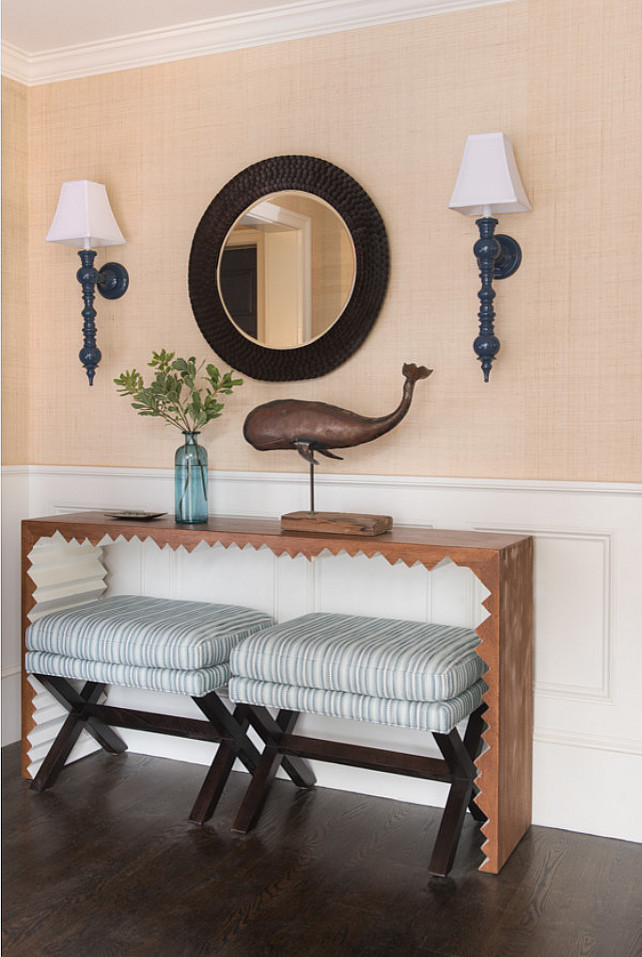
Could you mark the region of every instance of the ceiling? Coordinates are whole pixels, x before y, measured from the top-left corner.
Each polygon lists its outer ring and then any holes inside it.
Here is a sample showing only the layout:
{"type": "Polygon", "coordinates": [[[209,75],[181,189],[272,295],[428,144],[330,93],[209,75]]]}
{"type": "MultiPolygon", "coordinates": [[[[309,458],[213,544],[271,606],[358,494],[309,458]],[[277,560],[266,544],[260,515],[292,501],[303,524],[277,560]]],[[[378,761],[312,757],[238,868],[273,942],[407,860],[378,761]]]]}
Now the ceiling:
{"type": "Polygon", "coordinates": [[[302,6],[301,2],[285,2],[281,0],[113,0],[109,3],[89,3],[84,0],[1,0],[2,32],[3,41],[30,55],[65,47],[110,40],[144,32],[161,30],[221,17],[245,16],[261,11],[277,8],[296,8],[302,6]]]}
{"type": "Polygon", "coordinates": [[[134,0],[113,0],[109,3],[89,3],[85,0],[1,0],[2,74],[28,85],[46,83],[270,43],[412,19],[511,0],[289,0],[134,0]]]}

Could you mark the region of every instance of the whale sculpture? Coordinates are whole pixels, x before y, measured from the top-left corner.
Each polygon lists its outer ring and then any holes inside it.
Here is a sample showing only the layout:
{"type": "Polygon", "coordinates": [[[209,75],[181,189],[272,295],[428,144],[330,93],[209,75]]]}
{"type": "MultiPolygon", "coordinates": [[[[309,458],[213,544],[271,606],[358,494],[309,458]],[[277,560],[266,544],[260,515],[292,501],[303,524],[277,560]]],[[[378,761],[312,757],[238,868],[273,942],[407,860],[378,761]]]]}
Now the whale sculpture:
{"type": "Polygon", "coordinates": [[[342,408],[321,402],[290,399],[272,401],[257,407],[248,414],[243,427],[244,438],[257,450],[264,451],[284,449],[294,449],[313,466],[317,464],[314,453],[341,460],[331,449],[352,447],[372,441],[390,431],[400,423],[410,408],[415,384],[418,380],[427,378],[432,371],[423,366],[407,363],[401,368],[405,380],[401,401],[396,409],[388,415],[370,418],[342,408]]]}

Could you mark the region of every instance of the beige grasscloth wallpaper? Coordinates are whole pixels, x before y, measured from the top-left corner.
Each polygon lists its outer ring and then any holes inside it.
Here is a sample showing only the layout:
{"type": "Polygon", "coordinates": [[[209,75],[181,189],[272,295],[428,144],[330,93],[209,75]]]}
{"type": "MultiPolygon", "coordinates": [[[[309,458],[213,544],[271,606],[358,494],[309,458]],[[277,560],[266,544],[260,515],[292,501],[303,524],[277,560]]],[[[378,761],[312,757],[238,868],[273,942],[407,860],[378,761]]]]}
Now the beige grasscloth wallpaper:
{"type": "Polygon", "coordinates": [[[642,135],[640,56],[642,6],[638,0],[516,0],[512,3],[26,89],[4,81],[4,461],[9,464],[169,467],[180,435],[155,420],[140,419],[117,394],[111,380],[124,368],[143,368],[154,347],[214,358],[193,320],[187,292],[187,262],[194,229],[212,197],[239,169],[274,154],[299,153],[322,157],[345,169],[366,188],[385,220],[391,249],[390,283],[384,307],[369,338],[348,363],[319,380],[271,385],[250,379],[204,436],[213,469],[288,471],[306,467],[295,453],[258,453],[245,444],[240,431],[244,417],[256,404],[286,395],[328,401],[371,415],[386,413],[399,401],[404,360],[428,364],[435,374],[418,385],[411,414],[399,428],[375,443],[347,451],[344,463],[325,463],[324,471],[376,474],[638,482],[642,477],[640,429],[642,297],[641,223],[642,135]],[[511,135],[533,212],[502,217],[499,229],[518,238],[525,256],[520,272],[496,288],[497,327],[503,349],[486,386],[473,354],[479,281],[472,254],[475,222],[447,209],[467,133],[499,130],[511,135]],[[127,245],[98,253],[97,263],[119,258],[130,270],[131,290],[118,302],[97,299],[99,342],[104,357],[91,390],[76,356],[81,345],[81,301],[73,249],[44,243],[63,180],[90,178],[106,184],[127,245]]]}

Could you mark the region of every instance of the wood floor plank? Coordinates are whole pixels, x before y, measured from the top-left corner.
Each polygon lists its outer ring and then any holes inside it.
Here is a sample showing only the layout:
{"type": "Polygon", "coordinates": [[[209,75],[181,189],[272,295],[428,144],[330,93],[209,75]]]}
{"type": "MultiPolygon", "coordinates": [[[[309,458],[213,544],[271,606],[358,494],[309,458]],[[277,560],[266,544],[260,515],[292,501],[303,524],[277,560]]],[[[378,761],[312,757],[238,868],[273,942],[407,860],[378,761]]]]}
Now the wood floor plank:
{"type": "Polygon", "coordinates": [[[441,813],[431,808],[321,788],[300,792],[287,780],[276,780],[257,830],[248,835],[234,835],[230,829],[248,781],[245,774],[234,773],[211,822],[200,828],[186,820],[206,770],[202,767],[128,753],[114,756],[98,752],[64,770],[54,789],[37,795],[19,775],[17,745],[2,749],[3,805],[3,957],[200,957],[217,954],[227,957],[362,957],[411,957],[640,957],[642,946],[640,919],[642,849],[634,844],[532,826],[498,877],[479,873],[482,837],[468,814],[451,877],[430,879],[426,868],[441,813]]]}

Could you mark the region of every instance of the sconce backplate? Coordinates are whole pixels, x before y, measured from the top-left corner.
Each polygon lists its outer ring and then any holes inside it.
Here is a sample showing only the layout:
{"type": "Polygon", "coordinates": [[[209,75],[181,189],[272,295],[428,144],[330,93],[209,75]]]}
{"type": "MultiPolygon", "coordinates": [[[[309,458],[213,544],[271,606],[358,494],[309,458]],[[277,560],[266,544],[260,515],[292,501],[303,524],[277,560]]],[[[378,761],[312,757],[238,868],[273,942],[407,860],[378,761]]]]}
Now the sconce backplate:
{"type": "Polygon", "coordinates": [[[517,241],[509,236],[501,234],[496,234],[494,238],[499,241],[501,248],[499,257],[495,260],[494,269],[494,279],[500,279],[507,278],[514,274],[520,266],[522,259],[522,253],[521,248],[517,241]]]}
{"type": "Polygon", "coordinates": [[[105,264],[98,273],[97,284],[99,293],[106,299],[113,300],[120,298],[126,292],[129,282],[129,278],[127,270],[120,264],[111,262],[105,264]]]}

